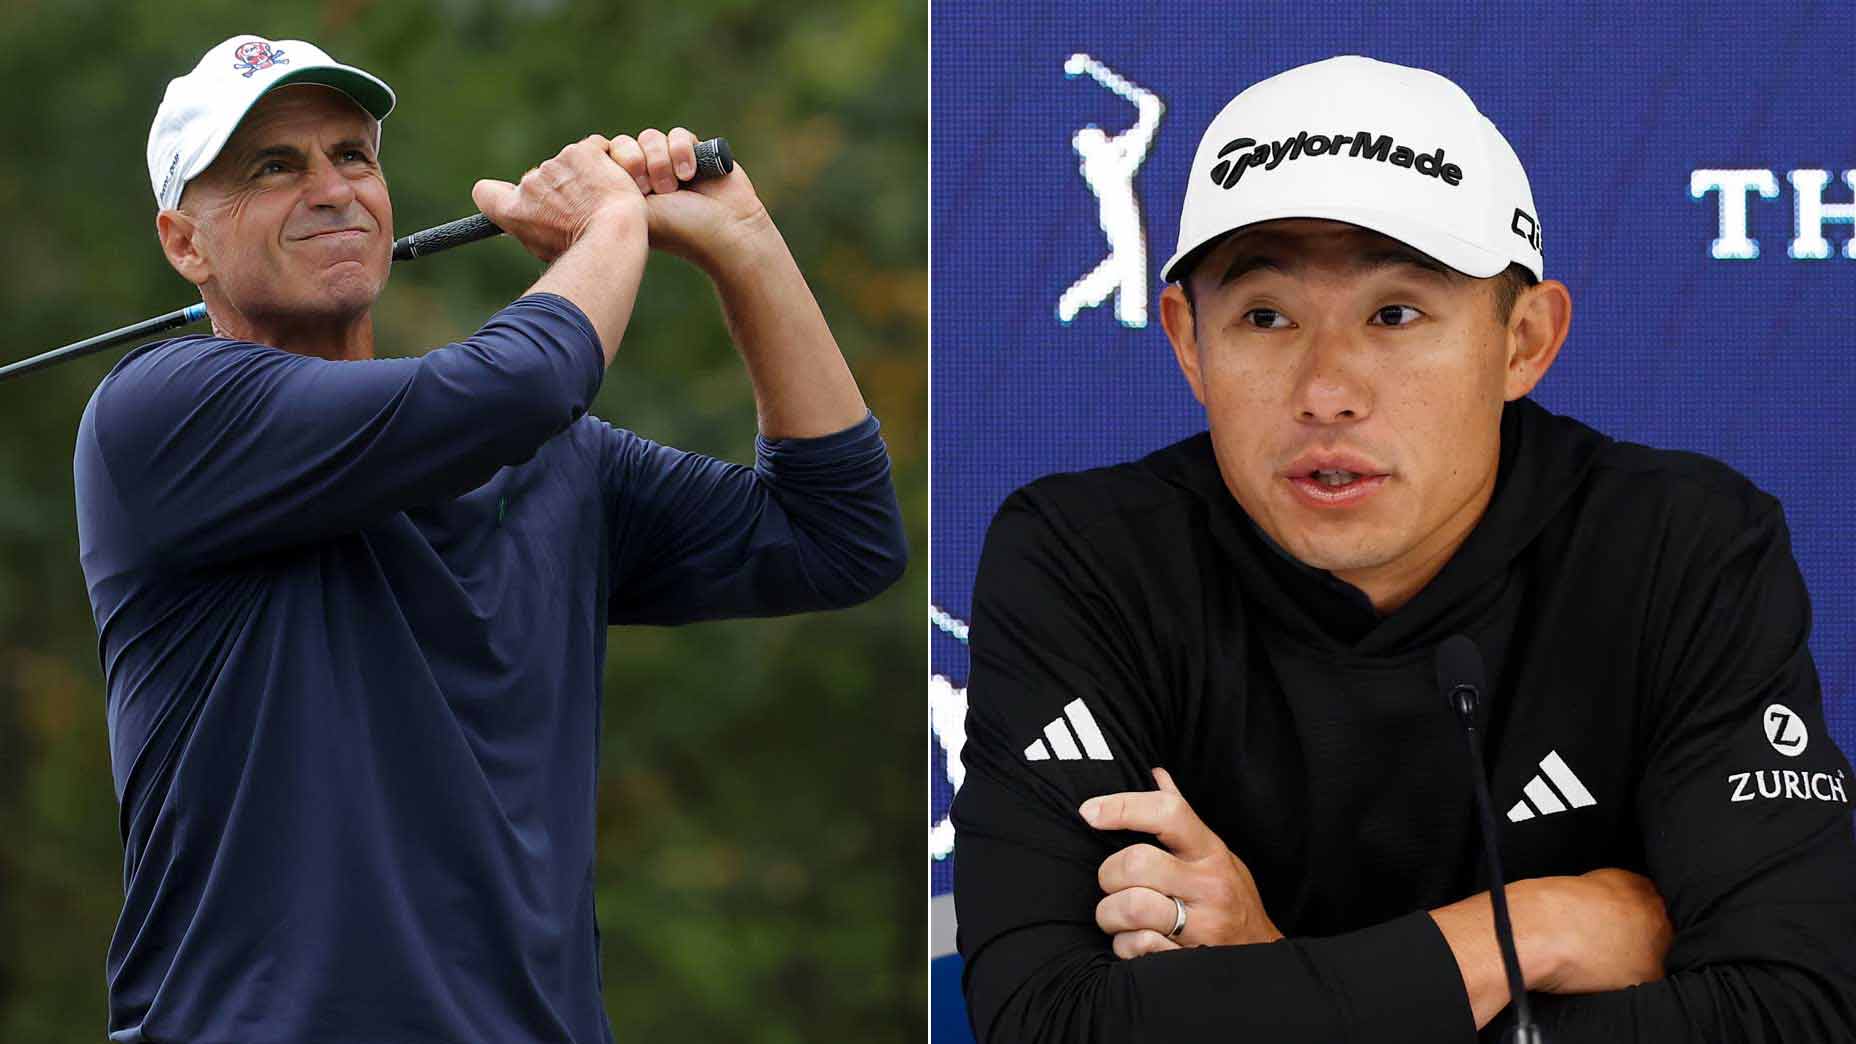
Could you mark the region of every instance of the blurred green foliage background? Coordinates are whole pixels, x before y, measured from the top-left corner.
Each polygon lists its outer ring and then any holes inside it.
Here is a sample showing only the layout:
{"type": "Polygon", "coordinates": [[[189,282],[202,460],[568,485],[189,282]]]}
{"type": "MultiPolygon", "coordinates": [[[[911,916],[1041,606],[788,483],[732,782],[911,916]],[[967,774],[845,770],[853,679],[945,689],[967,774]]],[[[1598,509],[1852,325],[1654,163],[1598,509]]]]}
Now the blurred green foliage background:
{"type": "MultiPolygon", "coordinates": [[[[308,40],[390,82],[401,102],[384,127],[383,155],[400,234],[467,214],[476,177],[511,179],[582,135],[678,125],[730,139],[808,277],[888,438],[915,554],[908,578],[875,601],[850,611],[781,620],[612,631],[606,691],[598,892],[608,1010],[619,1040],[875,1041],[921,1038],[926,1022],[921,681],[927,660],[919,609],[926,603],[926,2],[777,4],[768,0],[688,0],[673,4],[532,0],[211,0],[203,3],[13,0],[0,7],[0,108],[6,148],[0,151],[0,308],[7,319],[0,361],[12,361],[198,299],[165,262],[155,241],[144,142],[163,89],[213,44],[238,32],[308,40]]],[[[104,957],[122,897],[121,858],[96,637],[77,557],[71,463],[76,425],[89,394],[120,353],[108,353],[0,387],[0,1042],[102,1041],[106,1028],[104,957]]],[[[744,461],[752,459],[753,399],[705,278],[679,260],[653,256],[630,330],[594,411],[662,442],[744,461]]],[[[464,336],[536,278],[541,266],[504,238],[397,269],[375,313],[381,354],[411,354],[464,336]]]]}

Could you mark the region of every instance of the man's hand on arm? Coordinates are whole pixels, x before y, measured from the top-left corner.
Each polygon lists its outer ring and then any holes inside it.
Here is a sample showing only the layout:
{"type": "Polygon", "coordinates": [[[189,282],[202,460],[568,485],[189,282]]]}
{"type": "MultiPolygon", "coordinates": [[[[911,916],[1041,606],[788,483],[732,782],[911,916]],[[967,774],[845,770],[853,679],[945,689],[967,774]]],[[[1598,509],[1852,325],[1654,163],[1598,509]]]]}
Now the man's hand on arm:
{"type": "Polygon", "coordinates": [[[681,186],[679,180],[694,175],[696,135],[680,127],[666,133],[652,129],[613,138],[609,154],[631,176],[645,201],[651,247],[682,257],[701,268],[716,285],[730,332],[745,361],[754,390],[761,434],[769,438],[819,437],[849,428],[867,416],[867,407],[809,287],[743,169],[738,165],[730,175],[681,186]]]}
{"type": "Polygon", "coordinates": [[[1104,795],[1086,801],[1079,810],[1085,821],[1098,830],[1128,830],[1155,835],[1166,849],[1142,843],[1121,849],[1102,863],[1097,878],[1106,895],[1096,909],[1097,924],[1112,937],[1115,954],[1123,959],[1184,946],[1229,945],[1272,942],[1283,937],[1263,907],[1254,879],[1246,866],[1194,812],[1165,769],[1155,768],[1152,773],[1161,790],[1104,795]],[[1186,923],[1177,936],[1171,934],[1180,912],[1174,898],[1185,905],[1186,923]]]}

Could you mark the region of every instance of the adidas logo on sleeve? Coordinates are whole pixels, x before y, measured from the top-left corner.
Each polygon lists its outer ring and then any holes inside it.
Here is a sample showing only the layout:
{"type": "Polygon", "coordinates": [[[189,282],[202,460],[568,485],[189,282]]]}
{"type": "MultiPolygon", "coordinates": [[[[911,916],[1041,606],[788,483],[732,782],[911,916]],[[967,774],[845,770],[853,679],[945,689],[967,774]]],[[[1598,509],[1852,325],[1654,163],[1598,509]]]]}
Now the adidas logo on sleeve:
{"type": "Polygon", "coordinates": [[[1064,713],[1044,726],[1042,739],[1034,740],[1023,752],[1028,761],[1050,761],[1054,755],[1056,760],[1069,761],[1085,760],[1112,761],[1113,757],[1098,725],[1081,698],[1072,701],[1063,708],[1064,713]]]}
{"type": "Polygon", "coordinates": [[[1526,796],[1507,812],[1507,819],[1516,823],[1543,816],[1595,805],[1597,801],[1556,751],[1551,751],[1539,764],[1541,772],[1533,777],[1522,790],[1526,796]]]}

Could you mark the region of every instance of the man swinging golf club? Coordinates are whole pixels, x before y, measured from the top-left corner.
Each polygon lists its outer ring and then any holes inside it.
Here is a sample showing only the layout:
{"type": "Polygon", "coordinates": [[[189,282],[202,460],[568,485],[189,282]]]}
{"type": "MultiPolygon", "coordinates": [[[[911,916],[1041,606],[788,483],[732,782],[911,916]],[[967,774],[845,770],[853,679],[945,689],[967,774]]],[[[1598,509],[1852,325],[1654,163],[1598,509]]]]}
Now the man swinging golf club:
{"type": "Polygon", "coordinates": [[[214,330],[138,348],[106,376],[83,415],[74,460],[81,553],[106,672],[111,753],[125,848],[125,902],[107,963],[113,1041],[607,1041],[593,894],[594,807],[607,623],[666,623],[844,607],[871,597],[899,577],[907,556],[884,443],[813,298],[744,171],[688,188],[695,138],[686,130],[586,137],[511,183],[480,181],[471,193],[479,209],[550,266],[538,282],[470,337],[411,358],[375,359],[371,310],[388,277],[392,219],[379,132],[396,99],[384,82],[301,41],[240,36],[220,43],[166,90],[147,150],[161,247],[174,269],[199,288],[214,330]],[[754,388],[761,434],[751,470],[659,445],[586,414],[626,330],[649,247],[687,257],[713,279],[754,388]]]}

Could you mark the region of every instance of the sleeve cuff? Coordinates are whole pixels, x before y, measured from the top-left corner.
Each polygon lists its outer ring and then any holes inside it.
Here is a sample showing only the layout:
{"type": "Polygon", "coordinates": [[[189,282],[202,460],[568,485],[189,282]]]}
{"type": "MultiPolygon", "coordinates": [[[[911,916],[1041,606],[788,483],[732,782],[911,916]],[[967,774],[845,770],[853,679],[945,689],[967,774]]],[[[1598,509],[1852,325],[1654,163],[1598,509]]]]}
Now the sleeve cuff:
{"type": "Polygon", "coordinates": [[[1454,954],[1428,911],[1421,911],[1338,937],[1298,940],[1305,957],[1332,983],[1346,1007],[1353,1039],[1432,1044],[1451,1042],[1473,1044],[1477,1039],[1474,1017],[1454,954]]]}
{"type": "Polygon", "coordinates": [[[866,415],[863,419],[842,430],[824,435],[811,437],[768,438],[764,436],[757,436],[757,445],[763,447],[763,452],[783,453],[800,452],[828,452],[862,440],[876,434],[881,428],[873,413],[867,410],[866,415]]]}
{"type": "Polygon", "coordinates": [[[852,475],[887,473],[887,449],[880,435],[880,422],[868,411],[862,420],[840,431],[820,436],[803,438],[778,438],[756,437],[757,470],[764,474],[848,477],[852,475]]]}

